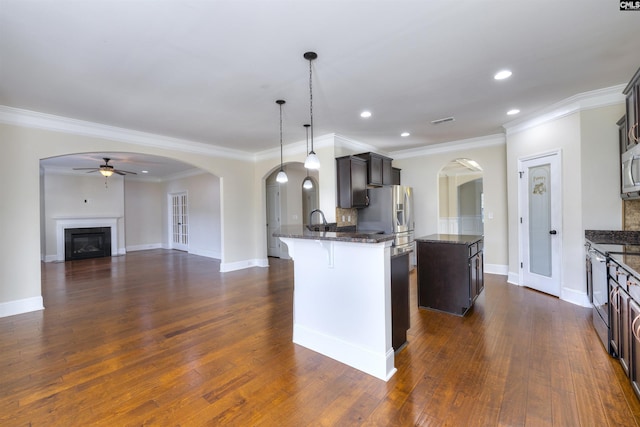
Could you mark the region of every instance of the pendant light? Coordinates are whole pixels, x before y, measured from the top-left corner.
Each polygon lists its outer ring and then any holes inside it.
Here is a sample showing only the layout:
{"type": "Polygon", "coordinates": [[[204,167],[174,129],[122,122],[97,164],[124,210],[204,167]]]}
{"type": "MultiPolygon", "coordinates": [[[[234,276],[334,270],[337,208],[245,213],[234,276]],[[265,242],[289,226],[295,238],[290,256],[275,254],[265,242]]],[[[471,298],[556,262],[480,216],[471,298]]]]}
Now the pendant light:
{"type": "MultiPolygon", "coordinates": [[[[313,188],[313,182],[309,175],[308,169],[306,169],[306,177],[303,182],[303,188],[307,190],[309,190],[313,188]]],[[[309,150],[309,130],[310,124],[305,124],[304,126],[306,130],[306,152],[310,151],[309,150]]]]}
{"type": "Polygon", "coordinates": [[[310,103],[310,112],[311,146],[311,151],[309,152],[304,164],[305,168],[310,169],[320,169],[320,162],[314,150],[313,139],[313,107],[312,84],[312,61],[317,58],[317,54],[314,52],[307,52],[302,56],[309,61],[309,81],[310,103]]]}
{"type": "Polygon", "coordinates": [[[283,153],[282,130],[282,105],[286,102],[283,100],[278,100],[275,102],[279,105],[280,111],[280,153],[281,161],[280,170],[277,175],[276,180],[279,183],[285,183],[289,180],[283,168],[283,153]]]}

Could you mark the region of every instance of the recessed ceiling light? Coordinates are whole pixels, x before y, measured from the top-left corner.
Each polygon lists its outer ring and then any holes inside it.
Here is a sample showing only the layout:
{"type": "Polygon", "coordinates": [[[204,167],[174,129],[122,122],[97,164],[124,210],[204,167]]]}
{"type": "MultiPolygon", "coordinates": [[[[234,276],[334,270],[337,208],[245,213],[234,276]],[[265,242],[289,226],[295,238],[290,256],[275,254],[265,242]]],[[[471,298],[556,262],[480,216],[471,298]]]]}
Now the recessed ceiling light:
{"type": "Polygon", "coordinates": [[[150,172],[147,170],[143,170],[142,169],[141,173],[145,174],[150,172]]]}
{"type": "Polygon", "coordinates": [[[401,137],[406,137],[410,136],[410,133],[408,132],[402,132],[401,135],[401,137]]]}
{"type": "Polygon", "coordinates": [[[494,75],[494,79],[498,80],[502,80],[508,78],[512,75],[512,72],[509,70],[502,70],[500,71],[494,75]]]}
{"type": "Polygon", "coordinates": [[[368,118],[372,116],[370,115],[372,115],[370,111],[364,111],[359,115],[363,118],[368,118]]]}
{"type": "Polygon", "coordinates": [[[519,109],[512,109],[507,112],[507,115],[515,115],[521,112],[520,111],[519,109]]]}

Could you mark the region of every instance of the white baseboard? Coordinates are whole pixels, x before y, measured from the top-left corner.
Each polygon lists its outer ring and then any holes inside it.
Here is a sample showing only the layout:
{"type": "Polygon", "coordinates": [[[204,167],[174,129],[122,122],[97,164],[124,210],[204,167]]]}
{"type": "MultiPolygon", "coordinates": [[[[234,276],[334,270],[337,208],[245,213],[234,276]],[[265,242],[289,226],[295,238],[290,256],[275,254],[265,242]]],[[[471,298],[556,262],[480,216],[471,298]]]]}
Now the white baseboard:
{"type": "Polygon", "coordinates": [[[566,288],[562,288],[561,291],[560,299],[576,305],[579,305],[585,307],[591,307],[592,305],[586,292],[566,288]]]}
{"type": "Polygon", "coordinates": [[[488,264],[484,263],[484,272],[490,274],[504,275],[508,275],[508,265],[488,264]]]}
{"type": "Polygon", "coordinates": [[[394,353],[392,348],[386,352],[375,352],[370,349],[364,348],[342,340],[336,337],[327,335],[294,323],[293,328],[293,342],[345,364],[382,380],[387,381],[392,377],[397,370],[394,366],[394,353]]]}
{"type": "Polygon", "coordinates": [[[23,299],[0,303],[0,317],[4,317],[11,316],[44,309],[43,300],[42,296],[37,296],[39,297],[34,297],[23,299]]]}
{"type": "Polygon", "coordinates": [[[127,246],[126,249],[127,252],[131,252],[138,251],[156,249],[162,249],[163,247],[162,243],[157,243],[153,244],[149,244],[139,245],[127,246]]]}
{"type": "Polygon", "coordinates": [[[268,267],[269,265],[267,257],[262,259],[254,259],[235,262],[229,263],[221,263],[220,268],[220,272],[227,272],[239,270],[254,267],[268,267]]]}
{"type": "Polygon", "coordinates": [[[206,249],[197,248],[193,248],[189,247],[188,253],[196,255],[202,256],[219,260],[221,259],[221,253],[218,251],[214,251],[206,249]]]}
{"type": "Polygon", "coordinates": [[[519,277],[519,273],[509,272],[508,273],[507,282],[511,284],[520,286],[519,277]]]}

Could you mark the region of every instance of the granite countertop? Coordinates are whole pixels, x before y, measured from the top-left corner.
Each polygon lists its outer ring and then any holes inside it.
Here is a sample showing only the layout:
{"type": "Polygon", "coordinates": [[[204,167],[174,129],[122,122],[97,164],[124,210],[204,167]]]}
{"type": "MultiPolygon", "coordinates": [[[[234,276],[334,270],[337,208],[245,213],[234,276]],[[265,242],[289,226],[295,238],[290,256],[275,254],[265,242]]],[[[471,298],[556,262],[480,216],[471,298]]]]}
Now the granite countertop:
{"type": "Polygon", "coordinates": [[[484,238],[482,235],[464,235],[442,234],[432,234],[432,235],[420,237],[415,239],[416,242],[442,243],[463,244],[470,245],[484,238]]]}
{"type": "Polygon", "coordinates": [[[379,243],[394,240],[394,235],[385,234],[381,234],[374,232],[367,232],[366,230],[358,231],[309,231],[306,227],[299,225],[293,225],[289,226],[283,226],[273,234],[274,237],[297,238],[302,239],[321,240],[360,243],[379,243]]]}
{"type": "Polygon", "coordinates": [[[585,230],[585,238],[593,243],[606,244],[638,245],[640,245],[640,231],[605,230],[585,230]]]}

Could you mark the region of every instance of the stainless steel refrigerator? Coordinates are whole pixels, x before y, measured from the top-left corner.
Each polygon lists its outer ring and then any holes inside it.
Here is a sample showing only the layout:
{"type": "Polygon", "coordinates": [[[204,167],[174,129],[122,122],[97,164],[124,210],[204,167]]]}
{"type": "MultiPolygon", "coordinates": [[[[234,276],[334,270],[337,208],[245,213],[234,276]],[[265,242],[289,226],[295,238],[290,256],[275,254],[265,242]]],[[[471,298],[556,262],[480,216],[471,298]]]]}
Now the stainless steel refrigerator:
{"type": "Polygon", "coordinates": [[[358,210],[358,229],[363,230],[377,230],[382,231],[386,234],[395,234],[392,250],[392,255],[414,250],[414,235],[413,192],[412,187],[396,185],[368,189],[369,206],[358,210]]]}

